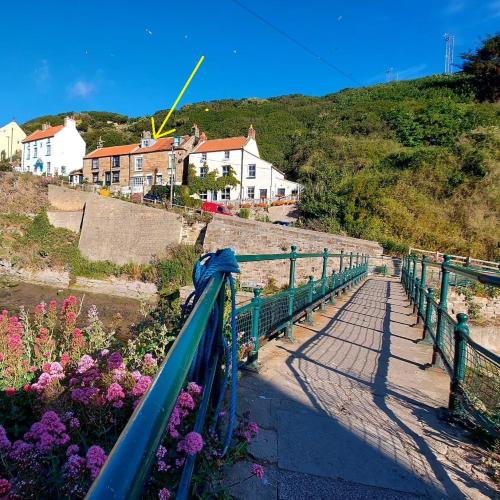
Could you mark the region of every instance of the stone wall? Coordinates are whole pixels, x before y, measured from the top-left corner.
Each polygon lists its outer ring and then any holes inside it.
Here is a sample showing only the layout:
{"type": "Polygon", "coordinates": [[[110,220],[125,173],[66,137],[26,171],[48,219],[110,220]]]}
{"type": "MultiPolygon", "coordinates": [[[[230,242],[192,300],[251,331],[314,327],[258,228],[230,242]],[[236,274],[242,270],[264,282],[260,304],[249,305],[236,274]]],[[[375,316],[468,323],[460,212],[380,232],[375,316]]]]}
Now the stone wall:
{"type": "Polygon", "coordinates": [[[64,211],[79,211],[83,209],[86,202],[91,199],[95,199],[99,196],[94,193],[72,189],[56,185],[49,184],[48,189],[48,193],[49,203],[54,209],[64,211]]]}
{"type": "Polygon", "coordinates": [[[51,224],[56,227],[67,229],[74,232],[79,233],[82,223],[83,213],[83,209],[78,211],[48,211],[47,213],[48,219],[51,224]]]}
{"type": "Polygon", "coordinates": [[[158,209],[110,198],[96,197],[88,200],[86,204],[79,245],[82,255],[91,260],[108,260],[117,264],[123,264],[131,262],[142,263],[147,263],[156,255],[163,255],[169,246],[181,243],[181,219],[178,215],[158,209]]]}
{"type": "MultiPolygon", "coordinates": [[[[382,247],[376,242],[337,235],[290,227],[286,227],[242,219],[234,217],[216,215],[208,225],[204,239],[204,249],[209,252],[220,248],[231,247],[239,254],[278,253],[288,253],[292,244],[297,245],[299,252],[308,253],[317,253],[326,248],[332,253],[337,253],[343,249],[345,253],[354,252],[363,253],[374,256],[382,256],[382,247]]],[[[242,283],[248,286],[263,286],[273,279],[280,285],[288,283],[289,261],[275,261],[271,263],[246,263],[241,265],[242,275],[242,283]]],[[[311,274],[316,277],[320,277],[322,270],[322,258],[298,259],[297,264],[297,282],[304,282],[311,274]]],[[[338,270],[339,258],[329,259],[328,273],[334,269],[338,270]]],[[[343,262],[348,263],[348,258],[343,262]]]]}

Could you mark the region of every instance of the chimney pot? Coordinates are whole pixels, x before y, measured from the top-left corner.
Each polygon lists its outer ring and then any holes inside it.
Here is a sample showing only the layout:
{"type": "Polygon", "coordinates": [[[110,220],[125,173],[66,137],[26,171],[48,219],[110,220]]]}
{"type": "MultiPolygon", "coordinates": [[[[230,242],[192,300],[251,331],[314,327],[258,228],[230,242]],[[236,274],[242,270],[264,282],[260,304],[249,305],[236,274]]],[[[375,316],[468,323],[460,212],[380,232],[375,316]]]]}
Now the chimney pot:
{"type": "Polygon", "coordinates": [[[48,123],[43,123],[42,126],[42,130],[44,131],[48,129],[49,127],[50,129],[50,124],[48,123]]]}
{"type": "Polygon", "coordinates": [[[252,123],[248,129],[247,137],[255,140],[256,136],[256,132],[252,125],[252,123]]]}

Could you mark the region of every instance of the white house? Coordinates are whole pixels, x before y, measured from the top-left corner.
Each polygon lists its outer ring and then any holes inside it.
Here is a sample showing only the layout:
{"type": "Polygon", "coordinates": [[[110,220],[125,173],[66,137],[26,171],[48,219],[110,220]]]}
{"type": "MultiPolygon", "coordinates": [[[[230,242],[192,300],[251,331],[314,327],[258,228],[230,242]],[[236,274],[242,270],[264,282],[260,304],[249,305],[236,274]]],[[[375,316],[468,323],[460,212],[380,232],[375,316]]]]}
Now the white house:
{"type": "Polygon", "coordinates": [[[267,199],[289,196],[299,194],[300,184],[285,179],[284,174],[270,163],[261,158],[259,152],[255,137],[255,129],[250,125],[247,137],[236,137],[221,139],[207,140],[204,134],[200,134],[200,142],[189,156],[189,163],[195,167],[197,175],[203,177],[209,172],[216,170],[219,176],[229,175],[231,167],[240,184],[234,188],[229,187],[221,191],[205,192],[199,193],[200,198],[209,201],[267,199]]]}
{"type": "Polygon", "coordinates": [[[22,141],[25,139],[26,135],[19,125],[13,120],[0,128],[0,159],[11,159],[16,153],[21,151],[22,145],[22,141]]]}
{"type": "Polygon", "coordinates": [[[37,130],[23,140],[21,172],[31,172],[37,175],[69,175],[70,173],[83,167],[83,158],[85,154],[86,145],[85,142],[76,128],[75,120],[69,117],[65,117],[63,125],[56,126],[52,127],[48,124],[44,124],[41,130],[37,130]]]}

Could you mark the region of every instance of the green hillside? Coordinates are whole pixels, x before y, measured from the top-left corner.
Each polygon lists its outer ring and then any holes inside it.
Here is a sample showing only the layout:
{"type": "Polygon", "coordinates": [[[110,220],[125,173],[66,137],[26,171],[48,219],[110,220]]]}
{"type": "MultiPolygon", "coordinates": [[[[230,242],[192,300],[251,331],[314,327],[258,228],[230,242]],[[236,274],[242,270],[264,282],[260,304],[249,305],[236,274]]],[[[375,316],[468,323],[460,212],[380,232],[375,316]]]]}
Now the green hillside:
{"type": "MultiPolygon", "coordinates": [[[[189,133],[192,123],[196,122],[209,138],[246,134],[247,125],[253,123],[262,156],[305,185],[301,208],[305,224],[313,228],[378,240],[390,251],[398,252],[411,245],[486,258],[498,258],[500,190],[499,167],[500,136],[498,104],[476,102],[477,85],[472,76],[458,74],[451,76],[434,76],[411,81],[395,82],[357,89],[348,89],[321,97],[293,95],[264,99],[225,100],[187,105],[175,113],[172,122],[180,134],[189,133]]],[[[83,112],[76,115],[89,150],[94,149],[98,138],[102,136],[106,146],[138,141],[141,131],[150,129],[150,117],[134,118],[107,112],[83,112]]],[[[53,124],[61,123],[66,113],[55,116],[41,117],[26,123],[23,127],[29,131],[36,129],[46,120],[53,124]]],[[[160,111],[154,116],[161,121],[166,111],[160,111]]]]}

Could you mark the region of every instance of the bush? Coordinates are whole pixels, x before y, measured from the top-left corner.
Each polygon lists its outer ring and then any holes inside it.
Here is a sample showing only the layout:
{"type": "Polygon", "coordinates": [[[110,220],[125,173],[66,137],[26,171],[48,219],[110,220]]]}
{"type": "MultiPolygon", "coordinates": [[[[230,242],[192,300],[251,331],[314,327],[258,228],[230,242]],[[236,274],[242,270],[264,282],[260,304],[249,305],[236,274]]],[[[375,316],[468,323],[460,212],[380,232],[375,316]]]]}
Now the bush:
{"type": "Polygon", "coordinates": [[[245,219],[249,219],[250,215],[250,210],[247,208],[240,208],[239,213],[238,212],[239,217],[245,219]]]}

